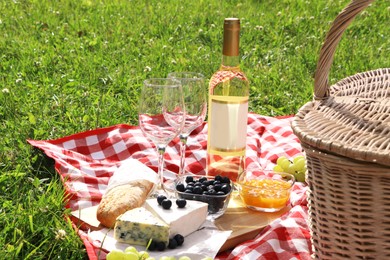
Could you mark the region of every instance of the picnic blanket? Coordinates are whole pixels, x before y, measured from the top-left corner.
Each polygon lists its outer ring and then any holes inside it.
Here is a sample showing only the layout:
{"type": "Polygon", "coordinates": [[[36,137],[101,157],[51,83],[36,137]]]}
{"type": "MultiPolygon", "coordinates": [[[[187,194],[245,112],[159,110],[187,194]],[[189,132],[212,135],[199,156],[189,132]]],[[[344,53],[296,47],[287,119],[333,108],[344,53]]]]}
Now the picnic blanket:
{"type": "MultiPolygon", "coordinates": [[[[121,164],[125,160],[130,158],[137,159],[157,172],[157,153],[155,147],[143,134],[138,126],[120,124],[109,127],[86,131],[54,140],[27,140],[31,145],[44,151],[47,155],[55,160],[55,169],[61,177],[68,199],[67,207],[75,210],[97,205],[100,201],[107,187],[108,182],[113,173],[121,164]]],[[[242,243],[231,250],[220,253],[215,259],[310,259],[311,251],[310,235],[307,220],[306,186],[301,183],[295,183],[291,195],[291,210],[275,220],[258,234],[254,239],[242,243]]],[[[298,138],[293,134],[290,125],[293,116],[277,117],[269,117],[248,113],[246,162],[247,166],[255,164],[265,169],[272,169],[279,156],[292,157],[303,153],[298,138]]],[[[207,136],[207,124],[206,122],[191,133],[188,139],[186,154],[186,164],[191,173],[205,175],[207,136]]],[[[178,173],[179,157],[179,139],[175,138],[167,147],[165,157],[165,168],[173,173],[178,173]]],[[[74,224],[75,229],[85,245],[90,259],[104,259],[106,253],[101,251],[98,244],[88,239],[87,230],[80,229],[74,224]]]]}

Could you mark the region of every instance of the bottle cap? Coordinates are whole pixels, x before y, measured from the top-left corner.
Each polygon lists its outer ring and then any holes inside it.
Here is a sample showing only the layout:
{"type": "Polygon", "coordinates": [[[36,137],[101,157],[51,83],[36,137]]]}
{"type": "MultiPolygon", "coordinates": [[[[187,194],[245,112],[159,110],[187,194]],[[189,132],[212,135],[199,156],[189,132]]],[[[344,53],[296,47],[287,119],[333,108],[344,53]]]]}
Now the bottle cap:
{"type": "Polygon", "coordinates": [[[228,56],[238,56],[239,54],[239,42],[240,24],[240,20],[237,18],[225,18],[224,23],[224,29],[223,50],[223,55],[228,56]]]}

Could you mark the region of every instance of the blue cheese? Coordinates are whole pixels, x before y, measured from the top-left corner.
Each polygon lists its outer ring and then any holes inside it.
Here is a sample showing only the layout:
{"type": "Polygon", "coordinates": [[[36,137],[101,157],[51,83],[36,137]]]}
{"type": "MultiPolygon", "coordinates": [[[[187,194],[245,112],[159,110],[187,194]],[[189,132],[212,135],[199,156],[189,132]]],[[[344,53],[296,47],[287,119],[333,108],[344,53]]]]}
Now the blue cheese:
{"type": "Polygon", "coordinates": [[[117,241],[134,245],[139,245],[146,246],[151,238],[155,241],[163,242],[168,246],[169,238],[169,226],[149,211],[142,207],[127,211],[124,214],[117,218],[114,230],[114,237],[117,241]]]}

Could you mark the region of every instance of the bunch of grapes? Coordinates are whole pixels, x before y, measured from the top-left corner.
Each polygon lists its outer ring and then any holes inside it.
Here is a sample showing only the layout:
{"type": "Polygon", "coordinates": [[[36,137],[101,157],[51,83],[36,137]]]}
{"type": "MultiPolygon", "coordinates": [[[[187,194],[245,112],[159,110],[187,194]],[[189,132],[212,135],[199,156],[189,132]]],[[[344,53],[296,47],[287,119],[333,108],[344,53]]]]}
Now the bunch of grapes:
{"type": "Polygon", "coordinates": [[[305,157],[301,155],[300,155],[293,158],[292,161],[287,158],[284,156],[282,156],[277,159],[277,163],[274,167],[273,170],[276,172],[284,172],[292,174],[298,182],[305,182],[305,178],[306,170],[307,170],[305,157]]]}
{"type": "Polygon", "coordinates": [[[151,257],[147,251],[140,251],[138,252],[136,248],[132,246],[128,246],[124,251],[117,249],[115,249],[108,253],[106,257],[106,260],[155,260],[155,258],[151,257]]]}

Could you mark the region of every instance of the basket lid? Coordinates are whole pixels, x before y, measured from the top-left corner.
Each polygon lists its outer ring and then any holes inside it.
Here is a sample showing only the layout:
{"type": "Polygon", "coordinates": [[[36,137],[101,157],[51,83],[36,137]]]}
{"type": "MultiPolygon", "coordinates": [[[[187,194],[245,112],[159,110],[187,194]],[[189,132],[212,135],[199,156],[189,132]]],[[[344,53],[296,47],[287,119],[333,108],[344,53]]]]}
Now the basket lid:
{"type": "Polygon", "coordinates": [[[322,46],[315,75],[314,90],[314,100],[300,108],[292,123],[292,129],[301,142],[324,151],[363,161],[378,163],[390,167],[390,69],[386,68],[361,73],[348,77],[329,87],[328,82],[329,73],[336,47],[348,25],[353,21],[354,17],[369,5],[374,0],[353,0],[336,18],[331,27],[322,46]]]}
{"type": "Polygon", "coordinates": [[[297,113],[292,123],[292,127],[294,132],[300,140],[300,141],[318,149],[358,160],[367,161],[390,166],[390,69],[381,69],[362,73],[344,79],[329,88],[329,96],[321,100],[316,100],[306,103],[297,113]]]}

